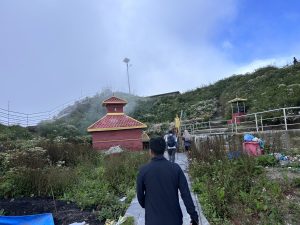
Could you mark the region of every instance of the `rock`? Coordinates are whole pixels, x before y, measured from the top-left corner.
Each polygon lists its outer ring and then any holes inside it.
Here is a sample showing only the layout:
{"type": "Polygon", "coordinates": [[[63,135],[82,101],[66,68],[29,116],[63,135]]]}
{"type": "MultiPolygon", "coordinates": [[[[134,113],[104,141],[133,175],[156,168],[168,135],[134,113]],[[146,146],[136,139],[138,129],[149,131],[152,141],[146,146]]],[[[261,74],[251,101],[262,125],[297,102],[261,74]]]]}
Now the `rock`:
{"type": "Polygon", "coordinates": [[[123,203],[124,203],[127,198],[128,197],[123,197],[118,200],[123,203]]]}
{"type": "Polygon", "coordinates": [[[68,225],[88,225],[88,222],[87,224],[84,220],[83,222],[75,222],[71,224],[68,225]]]}
{"type": "Polygon", "coordinates": [[[118,153],[120,153],[124,151],[120,146],[114,146],[110,148],[108,148],[110,149],[106,151],[105,154],[108,155],[118,153]]]}

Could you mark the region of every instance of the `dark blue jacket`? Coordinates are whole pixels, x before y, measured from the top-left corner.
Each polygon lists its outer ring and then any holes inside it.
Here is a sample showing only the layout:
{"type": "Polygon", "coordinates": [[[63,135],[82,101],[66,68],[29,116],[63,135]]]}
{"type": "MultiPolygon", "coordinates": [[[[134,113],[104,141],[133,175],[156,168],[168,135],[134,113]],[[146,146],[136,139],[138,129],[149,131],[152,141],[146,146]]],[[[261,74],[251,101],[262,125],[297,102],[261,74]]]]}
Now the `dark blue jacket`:
{"type": "Polygon", "coordinates": [[[162,156],[156,156],[147,164],[140,168],[137,180],[137,196],[140,204],[145,210],[145,225],[182,225],[182,214],[179,202],[178,190],[180,190],[181,196],[188,212],[193,220],[198,221],[198,215],[195,209],[191,196],[186,178],[182,170],[178,164],[169,162],[162,156]]]}

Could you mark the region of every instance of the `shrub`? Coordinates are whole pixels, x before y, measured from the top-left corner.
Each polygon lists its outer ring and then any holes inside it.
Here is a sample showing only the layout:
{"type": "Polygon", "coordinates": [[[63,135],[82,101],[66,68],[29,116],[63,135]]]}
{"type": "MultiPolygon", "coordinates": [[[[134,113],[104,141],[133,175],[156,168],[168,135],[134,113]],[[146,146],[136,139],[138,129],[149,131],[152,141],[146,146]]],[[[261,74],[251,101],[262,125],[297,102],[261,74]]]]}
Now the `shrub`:
{"type": "Polygon", "coordinates": [[[127,152],[106,156],[93,150],[89,144],[77,144],[68,142],[65,137],[57,137],[51,140],[43,139],[35,140],[33,143],[27,142],[22,145],[22,149],[7,151],[0,153],[0,165],[1,169],[0,178],[0,197],[9,197],[13,198],[23,196],[52,196],[77,203],[81,208],[89,208],[98,211],[98,218],[103,219],[109,218],[115,219],[124,214],[126,209],[135,195],[135,182],[138,169],[140,165],[147,161],[149,157],[147,153],[143,152],[127,152]],[[126,197],[125,202],[120,202],[120,197],[126,197]],[[37,145],[41,147],[31,147],[37,145]]]}
{"type": "Polygon", "coordinates": [[[283,190],[279,184],[266,178],[261,165],[269,165],[273,163],[273,159],[266,157],[259,159],[243,155],[236,159],[230,160],[226,157],[224,157],[225,153],[222,146],[224,146],[221,140],[213,140],[208,140],[200,144],[199,150],[194,144],[192,149],[190,169],[190,173],[193,179],[193,190],[199,194],[199,199],[203,207],[204,212],[208,218],[211,224],[231,224],[237,221],[243,221],[243,224],[283,224],[283,211],[281,206],[281,202],[283,198],[283,190]]]}
{"type": "Polygon", "coordinates": [[[49,196],[53,195],[58,196],[62,195],[64,191],[75,182],[76,178],[73,170],[68,168],[51,167],[40,169],[41,168],[35,169],[26,168],[21,168],[13,169],[7,172],[1,179],[0,192],[1,196],[6,197],[31,196],[49,196]]]}
{"type": "Polygon", "coordinates": [[[256,160],[258,165],[265,166],[273,166],[277,164],[277,161],[275,157],[271,155],[262,155],[256,158],[256,160]]]}
{"type": "Polygon", "coordinates": [[[139,166],[148,160],[148,155],[145,153],[124,152],[124,153],[105,156],[98,153],[99,157],[91,164],[90,162],[86,161],[78,165],[76,169],[76,176],[79,178],[74,186],[70,187],[68,191],[64,193],[64,200],[74,201],[83,208],[92,208],[98,210],[98,218],[101,220],[108,219],[117,219],[119,216],[124,214],[126,209],[135,195],[135,191],[134,191],[136,177],[139,166]],[[124,204],[118,200],[122,197],[127,197],[127,198],[124,204]]]}
{"type": "Polygon", "coordinates": [[[104,161],[104,179],[108,182],[110,190],[114,192],[116,195],[121,196],[125,194],[129,188],[134,187],[135,183],[135,179],[140,165],[146,162],[149,158],[148,154],[142,153],[125,152],[120,154],[114,154],[106,157],[104,161]]]}
{"type": "Polygon", "coordinates": [[[6,160],[4,168],[15,168],[24,167],[34,169],[38,168],[42,168],[50,164],[49,158],[47,156],[47,152],[46,150],[39,147],[34,147],[36,148],[32,148],[25,150],[13,150],[6,152],[6,160]]]}
{"type": "Polygon", "coordinates": [[[92,149],[90,145],[82,144],[76,144],[68,142],[63,138],[61,137],[57,137],[53,140],[48,140],[40,142],[39,145],[46,149],[49,156],[49,158],[53,164],[55,164],[60,161],[64,161],[66,166],[72,166],[76,165],[81,162],[87,160],[93,160],[93,155],[96,159],[97,157],[97,153],[92,149]]]}

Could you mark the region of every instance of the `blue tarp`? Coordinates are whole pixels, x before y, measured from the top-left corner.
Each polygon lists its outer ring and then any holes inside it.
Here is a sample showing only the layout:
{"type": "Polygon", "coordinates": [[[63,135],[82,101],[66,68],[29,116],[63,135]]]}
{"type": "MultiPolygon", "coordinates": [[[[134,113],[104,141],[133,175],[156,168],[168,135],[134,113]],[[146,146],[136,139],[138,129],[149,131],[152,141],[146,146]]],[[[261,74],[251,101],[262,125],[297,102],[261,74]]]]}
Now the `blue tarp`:
{"type": "Polygon", "coordinates": [[[54,225],[54,222],[53,217],[51,213],[47,213],[45,214],[30,215],[22,216],[0,216],[0,225],[54,225]]]}
{"type": "Polygon", "coordinates": [[[239,157],[241,154],[241,152],[239,151],[231,151],[227,153],[228,158],[231,160],[231,159],[235,159],[239,157]]]}
{"type": "Polygon", "coordinates": [[[255,138],[253,135],[249,134],[245,134],[244,137],[244,141],[250,142],[251,141],[255,138]]]}

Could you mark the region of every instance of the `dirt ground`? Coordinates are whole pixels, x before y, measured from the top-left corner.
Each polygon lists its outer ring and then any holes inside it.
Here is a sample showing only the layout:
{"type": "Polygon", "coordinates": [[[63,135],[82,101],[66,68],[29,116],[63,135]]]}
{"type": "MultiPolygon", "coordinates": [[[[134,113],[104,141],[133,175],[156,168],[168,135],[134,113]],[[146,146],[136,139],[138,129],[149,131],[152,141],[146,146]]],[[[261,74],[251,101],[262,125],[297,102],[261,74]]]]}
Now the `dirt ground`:
{"type": "Polygon", "coordinates": [[[8,216],[17,216],[34,214],[45,213],[52,213],[54,218],[55,225],[68,225],[75,222],[82,222],[84,221],[90,225],[102,225],[105,223],[100,222],[92,211],[93,210],[81,210],[76,204],[72,203],[68,203],[64,201],[56,200],[54,205],[54,201],[50,198],[20,198],[18,199],[0,199],[0,210],[4,209],[4,214],[8,216]],[[56,204],[56,209],[54,208],[56,204]]]}
{"type": "Polygon", "coordinates": [[[296,178],[300,178],[300,172],[299,172],[292,170],[287,169],[289,168],[273,167],[268,167],[270,168],[265,168],[268,177],[273,180],[281,180],[281,181],[286,179],[291,180],[296,178]]]}

